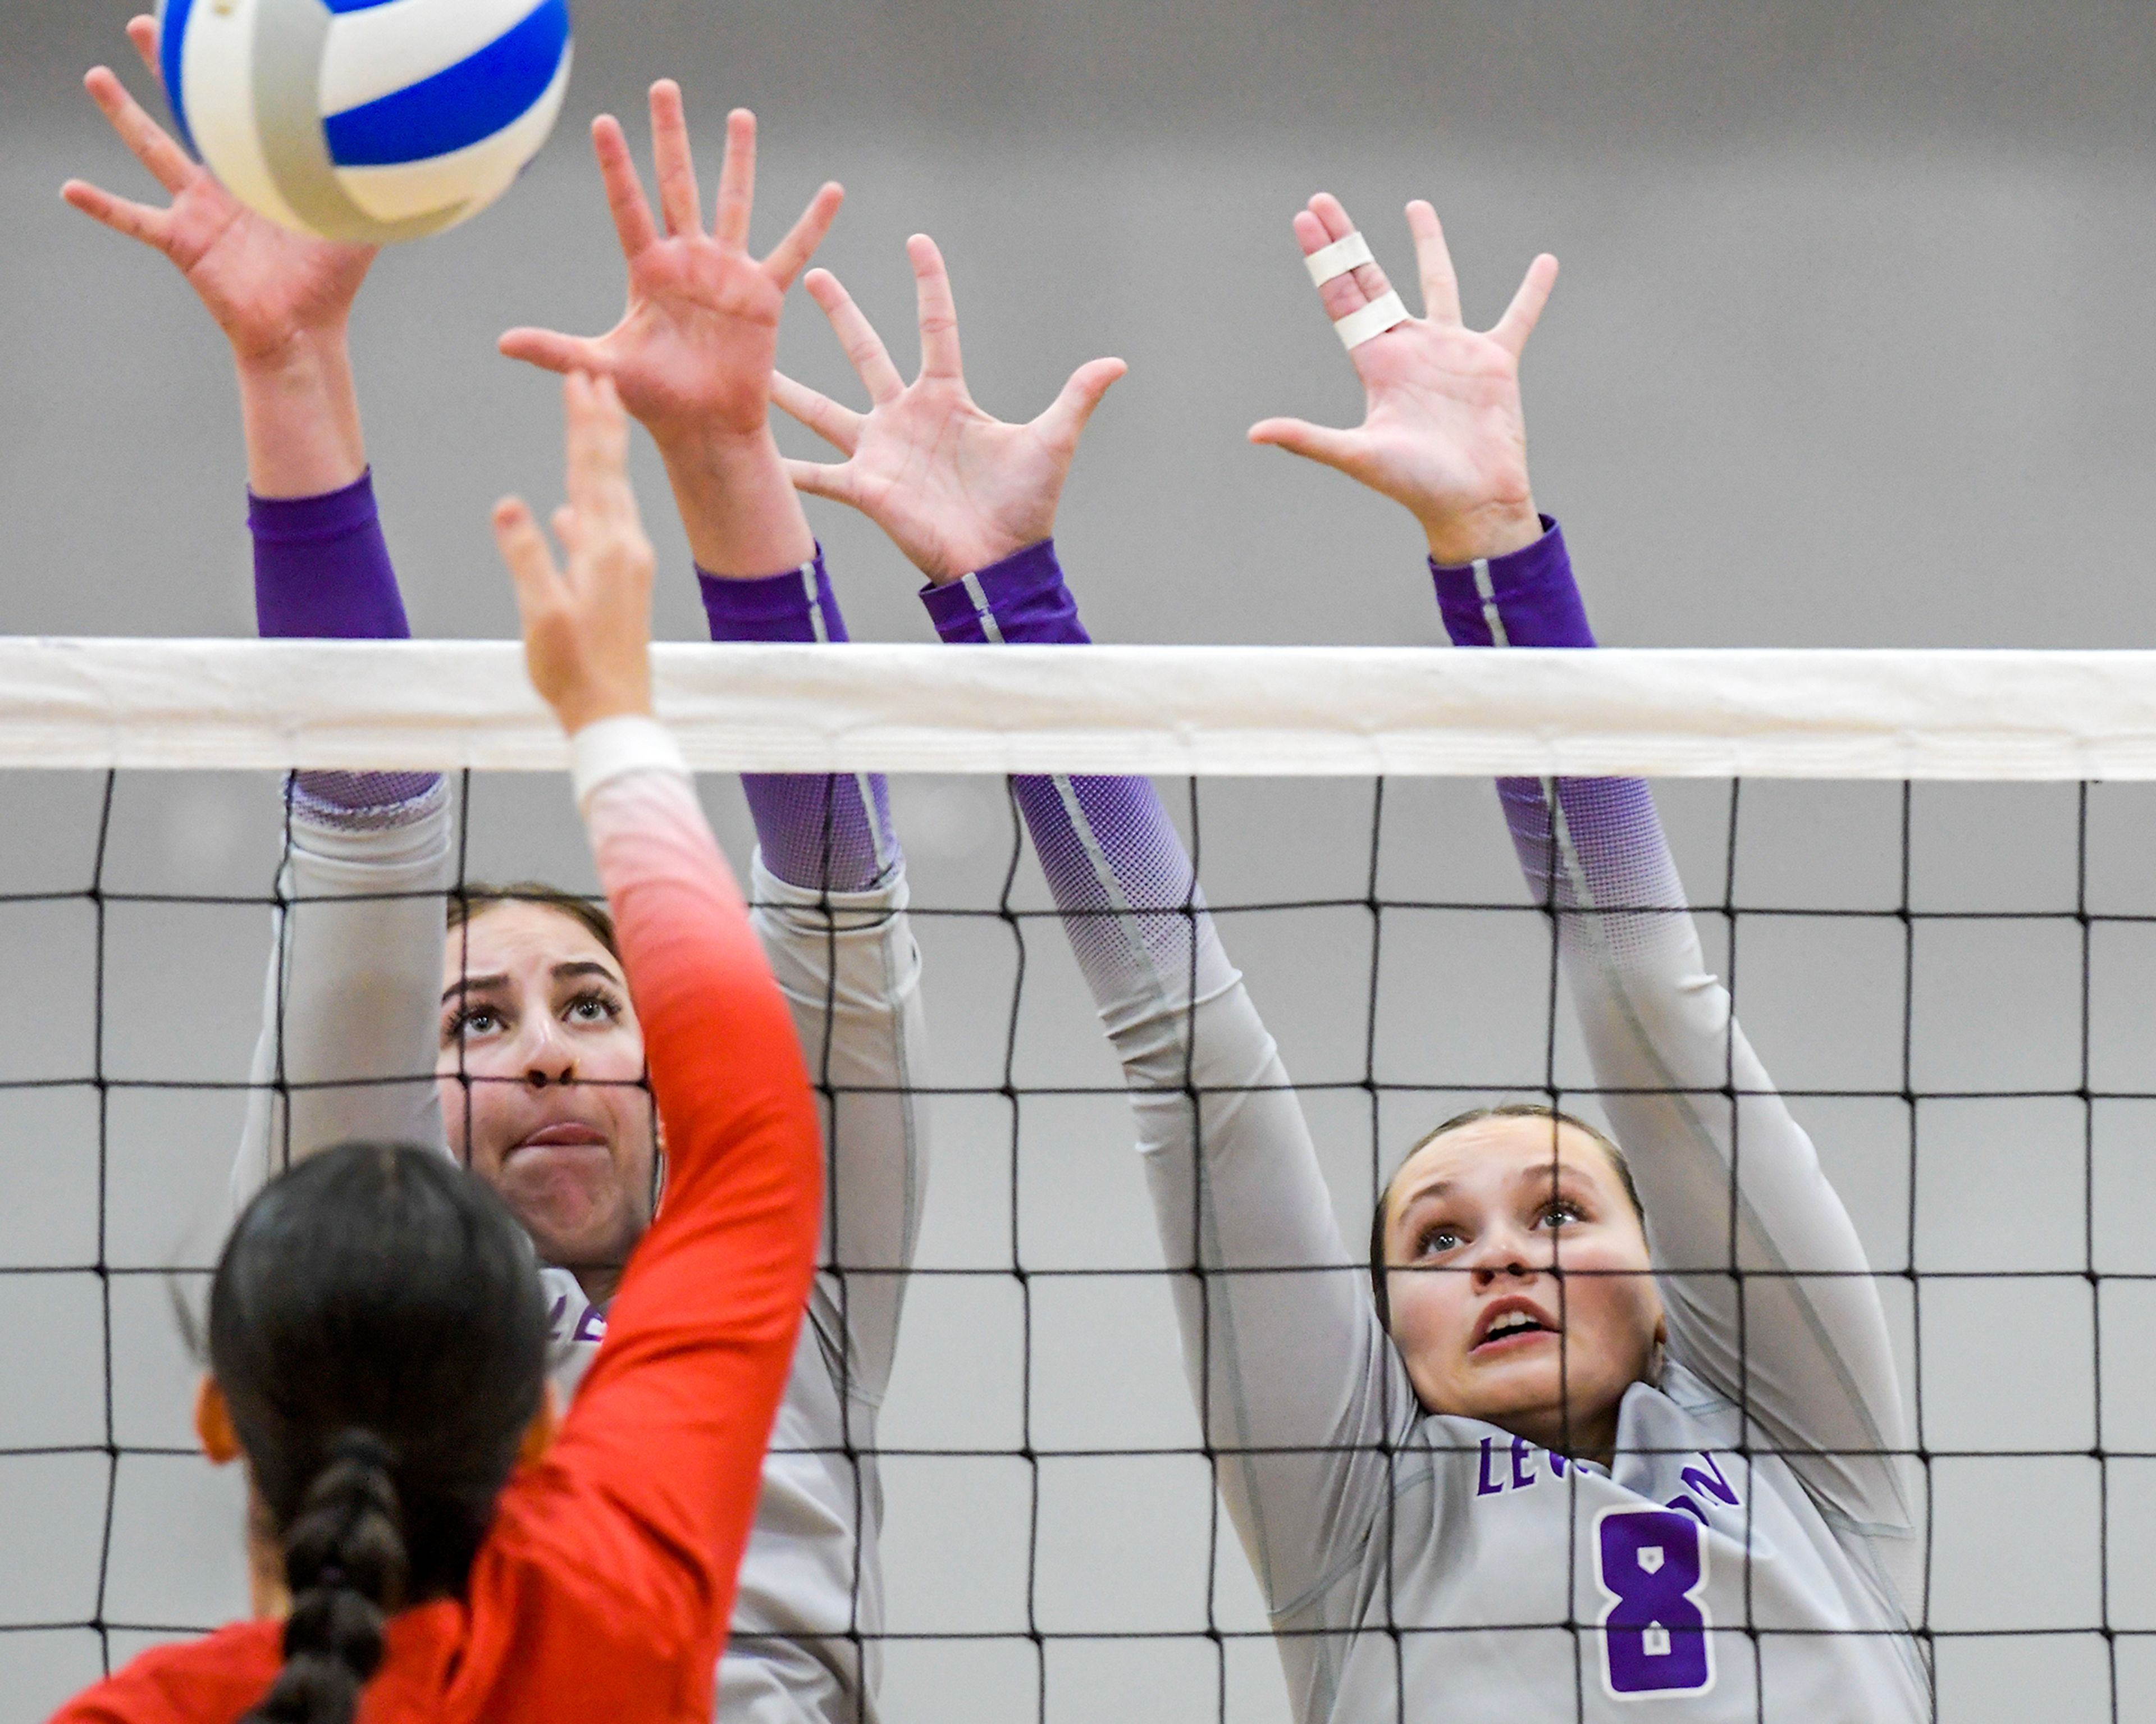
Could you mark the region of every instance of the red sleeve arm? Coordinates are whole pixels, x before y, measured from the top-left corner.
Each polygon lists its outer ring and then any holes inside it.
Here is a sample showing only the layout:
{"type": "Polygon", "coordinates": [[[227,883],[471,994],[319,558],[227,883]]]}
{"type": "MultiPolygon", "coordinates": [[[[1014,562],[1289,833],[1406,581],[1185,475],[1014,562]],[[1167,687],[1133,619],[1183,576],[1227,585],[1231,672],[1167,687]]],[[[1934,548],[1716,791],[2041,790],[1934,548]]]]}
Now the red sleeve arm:
{"type": "Polygon", "coordinates": [[[525,1476],[516,1517],[583,1578],[625,1597],[642,1636],[672,1640],[711,1670],[722,1646],[740,1564],[759,1495],[764,1450],[787,1379],[813,1269],[820,1218],[822,1161],[818,1119],[789,1012],[748,924],[742,900],[684,776],[645,769],[605,783],[588,797],[586,815],[601,877],[614,913],[665,1135],[669,1176],[661,1212],[630,1260],[608,1316],[608,1335],[546,1463],[525,1476]]]}
{"type": "MultiPolygon", "coordinates": [[[[628,1263],[603,1342],[558,1437],[543,1461],[519,1471],[503,1494],[467,1593],[468,1636],[451,1676],[498,1716],[708,1718],[742,1559],[759,1497],[764,1450],[788,1376],[818,1244],[823,1169],[818,1116],[789,1013],[685,775],[644,769],[603,783],[587,799],[586,818],[619,938],[665,1135],[670,1175],[662,1210],[628,1263]]],[[[236,1716],[265,1689],[278,1659],[275,1625],[258,1624],[148,1656],[62,1710],[58,1724],[192,1724],[236,1716]]]]}

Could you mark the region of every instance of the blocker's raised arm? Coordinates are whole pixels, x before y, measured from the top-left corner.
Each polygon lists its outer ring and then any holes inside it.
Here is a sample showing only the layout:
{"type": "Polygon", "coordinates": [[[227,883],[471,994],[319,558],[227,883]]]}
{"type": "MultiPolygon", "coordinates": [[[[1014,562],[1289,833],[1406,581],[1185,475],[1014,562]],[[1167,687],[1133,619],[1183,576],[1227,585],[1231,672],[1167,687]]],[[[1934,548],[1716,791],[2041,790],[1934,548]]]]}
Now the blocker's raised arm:
{"type": "MultiPolygon", "coordinates": [[[[134,201],[79,178],[62,188],[71,207],[167,258],[198,298],[232,350],[245,433],[258,625],[264,638],[404,638],[410,630],[376,505],[346,341],[350,311],[376,255],[372,247],[333,244],[289,232],[241,205],[137,103],[109,67],[88,73],[85,87],[123,142],[170,197],[166,204],[134,201]]],[[[287,841],[247,1119],[233,1182],[239,1203],[295,1159],[347,1138],[439,1143],[443,1135],[433,1072],[444,906],[453,859],[448,795],[434,775],[300,773],[289,782],[287,841]]],[[[157,21],[138,15],[126,32],[151,80],[160,80],[157,21]]]]}
{"type": "MultiPolygon", "coordinates": [[[[1508,826],[1533,898],[1554,909],[1564,975],[1609,1119],[1636,1174],[1670,1325],[1670,1354],[1735,1404],[1825,1505],[1862,1527],[1906,1533],[1915,1523],[1899,1454],[1909,1438],[1881,1299],[1856,1233],[1810,1142],[1735,1020],[1730,992],[1711,972],[1647,784],[1634,779],[1504,779],[1499,787],[1508,826]]],[[[1594,644],[1561,535],[1553,526],[1528,551],[1467,567],[1435,569],[1440,605],[1455,645],[1591,648],[1594,644]]],[[[1905,1540],[1889,1552],[1891,1561],[1914,1561],[1905,1540]]]]}
{"type": "MultiPolygon", "coordinates": [[[[1145,779],[1055,775],[1014,780],[1016,799],[1130,1089],[1138,1144],[1168,1269],[1177,1273],[1172,1282],[1186,1372],[1219,1462],[1219,1485],[1269,1608],[1284,1624],[1330,1619],[1326,1582],[1339,1580],[1388,1493],[1385,1445],[1399,1441],[1419,1415],[1412,1389],[1371,1304],[1366,1271],[1342,1239],[1307,1124],[1274,1042],[1223,948],[1178,834],[1152,785],[1145,779]]],[[[940,635],[947,641],[1084,645],[1088,640],[1050,547],[1040,546],[923,596],[940,635]]]]}

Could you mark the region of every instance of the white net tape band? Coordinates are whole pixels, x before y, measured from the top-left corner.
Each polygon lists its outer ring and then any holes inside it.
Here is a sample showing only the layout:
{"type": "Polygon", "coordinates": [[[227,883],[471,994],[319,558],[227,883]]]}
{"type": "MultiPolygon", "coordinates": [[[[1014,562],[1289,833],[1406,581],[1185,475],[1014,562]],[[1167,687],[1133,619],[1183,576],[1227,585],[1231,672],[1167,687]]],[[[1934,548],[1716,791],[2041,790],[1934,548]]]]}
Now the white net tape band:
{"type": "MultiPolygon", "coordinates": [[[[660,710],[697,770],[1141,773],[1276,776],[1541,775],[2046,780],[2156,779],[2156,652],[1637,650],[1460,651],[1428,648],[680,645],[654,649],[660,710]]],[[[0,768],[567,769],[567,744],[526,683],[516,643],[0,639],[0,768]]]]}

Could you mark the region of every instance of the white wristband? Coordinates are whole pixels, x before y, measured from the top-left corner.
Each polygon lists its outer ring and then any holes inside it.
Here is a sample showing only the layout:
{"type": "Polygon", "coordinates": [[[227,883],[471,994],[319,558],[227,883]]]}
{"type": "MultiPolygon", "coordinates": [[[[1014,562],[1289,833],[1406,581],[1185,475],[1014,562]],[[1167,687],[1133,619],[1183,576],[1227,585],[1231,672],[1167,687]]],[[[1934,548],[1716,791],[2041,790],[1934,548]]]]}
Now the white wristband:
{"type": "Polygon", "coordinates": [[[1313,284],[1320,286],[1360,265],[1374,262],[1373,255],[1365,238],[1358,230],[1306,255],[1305,260],[1313,284]]]}
{"type": "Polygon", "coordinates": [[[1334,327],[1347,349],[1350,350],[1412,318],[1397,292],[1389,291],[1362,308],[1334,321],[1334,327]]]}
{"type": "Polygon", "coordinates": [[[686,778],[690,775],[685,757],[670,733],[655,718],[642,714],[624,714],[597,721],[574,733],[570,738],[572,789],[579,811],[585,809],[591,796],[607,782],[631,773],[652,769],[668,770],[686,778]]]}

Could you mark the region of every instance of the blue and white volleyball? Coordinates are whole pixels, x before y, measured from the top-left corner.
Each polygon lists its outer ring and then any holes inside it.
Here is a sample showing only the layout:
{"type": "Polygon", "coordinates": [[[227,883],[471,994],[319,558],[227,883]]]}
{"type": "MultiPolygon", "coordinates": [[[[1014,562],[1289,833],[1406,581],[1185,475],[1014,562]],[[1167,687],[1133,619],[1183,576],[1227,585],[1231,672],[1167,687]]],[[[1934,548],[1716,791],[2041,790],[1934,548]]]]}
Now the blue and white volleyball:
{"type": "Polygon", "coordinates": [[[567,0],[161,0],[162,80],[184,139],[224,186],[249,207],[289,229],[334,240],[380,243],[425,237],[472,216],[501,195],[544,142],[561,110],[570,73],[572,45],[567,0]]]}

